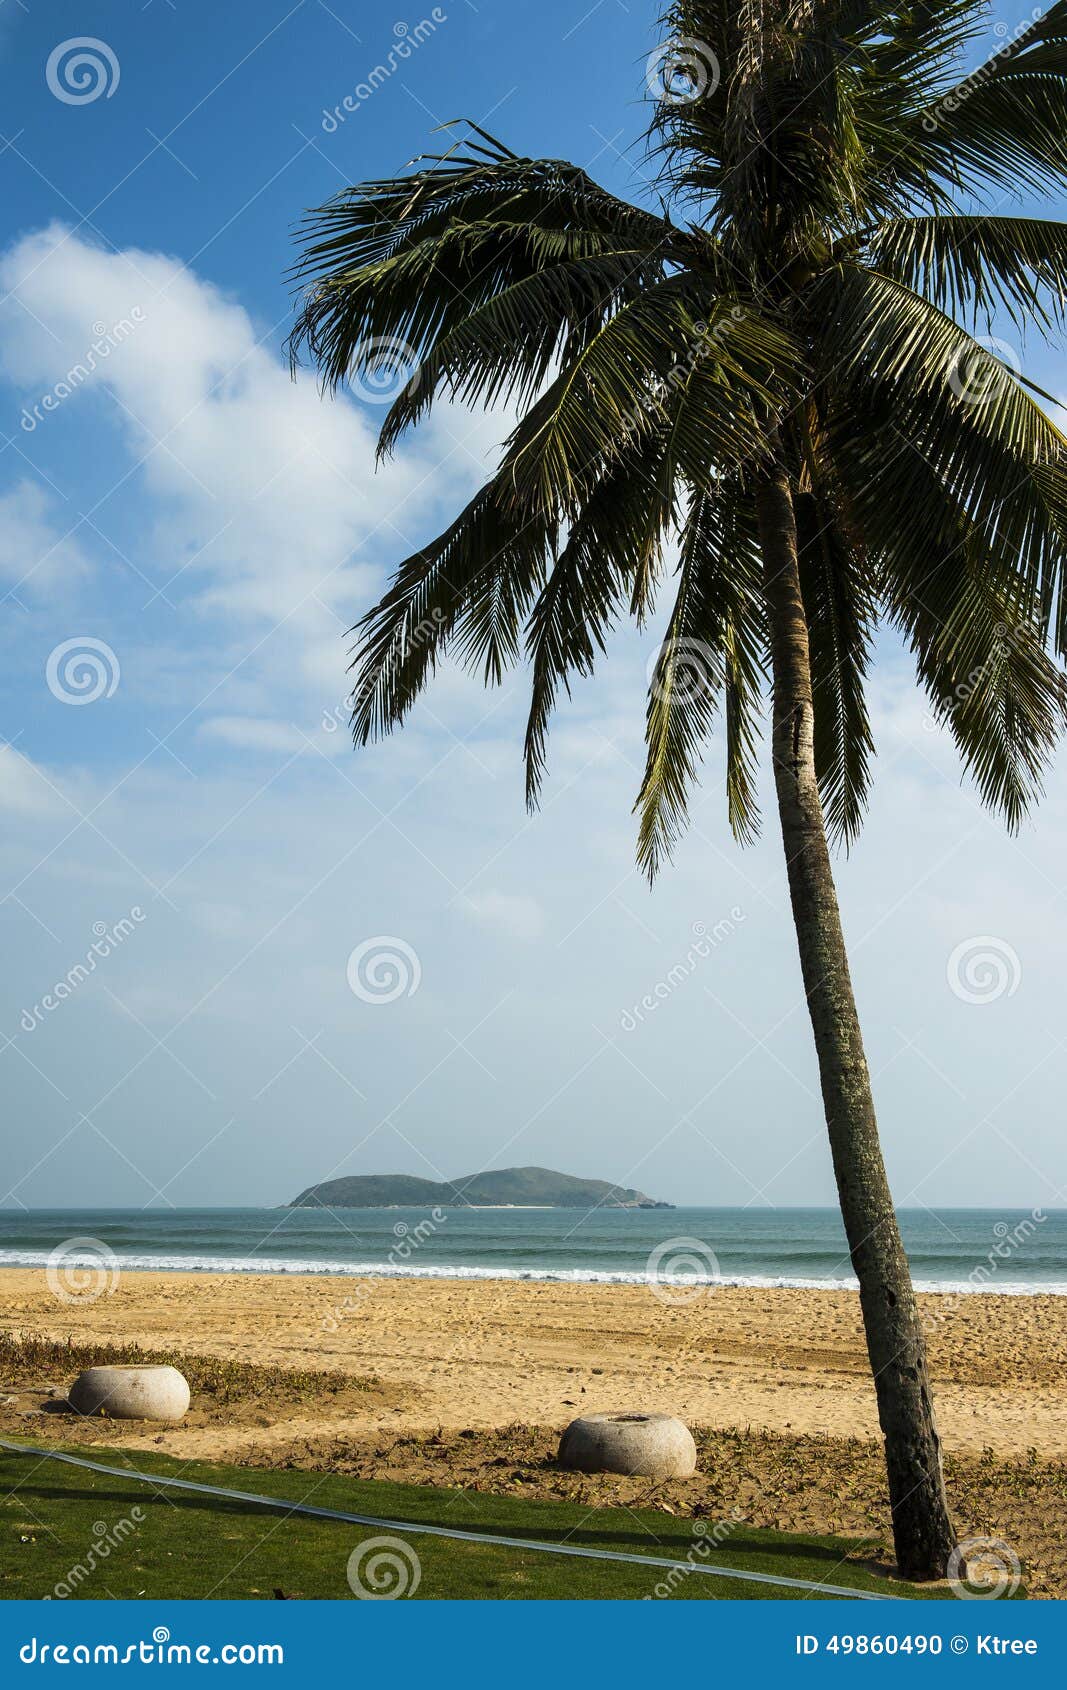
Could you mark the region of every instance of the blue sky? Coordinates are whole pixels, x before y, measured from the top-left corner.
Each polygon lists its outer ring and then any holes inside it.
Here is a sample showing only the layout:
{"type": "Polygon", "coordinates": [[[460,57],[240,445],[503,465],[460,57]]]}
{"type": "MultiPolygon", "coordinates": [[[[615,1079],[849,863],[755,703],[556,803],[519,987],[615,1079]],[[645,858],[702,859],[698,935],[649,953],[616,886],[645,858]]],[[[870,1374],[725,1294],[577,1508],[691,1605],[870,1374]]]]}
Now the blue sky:
{"type": "MultiPolygon", "coordinates": [[[[644,678],[656,634],[620,637],[610,663],[556,724],[544,813],[526,818],[518,753],[523,715],[522,676],[493,696],[449,670],[400,739],[355,757],[344,734],[345,632],[396,563],[471,495],[508,420],[445,408],[380,472],[373,470],[378,404],[321,400],[309,375],[291,384],[281,348],[290,323],[290,229],[301,212],[352,180],[393,172],[435,141],[434,124],[470,115],[521,151],[571,157],[617,191],[646,196],[644,65],[658,39],[650,6],[452,0],[402,11],[337,0],[54,4],[0,0],[5,236],[0,258],[0,628],[3,645],[0,1056],[7,1107],[1,1202],[31,1205],[277,1202],[336,1172],[468,1173],[478,1166],[536,1162],[635,1184],[676,1202],[831,1202],[832,1186],[773,817],[761,845],[742,853],[725,828],[717,746],[677,865],[650,892],[634,869],[631,803],[638,781],[644,678]],[[84,36],[105,43],[107,94],[75,103],[55,96],[45,67],[60,44],[84,36]],[[343,122],[324,121],[426,19],[419,44],[343,122]],[[395,998],[349,958],[398,944],[406,988],[395,998]],[[105,347],[89,380],[67,380],[95,342],[105,347]],[[89,688],[101,696],[73,704],[86,641],[89,688]]],[[[1067,1184],[1062,1132],[1063,760],[1034,822],[1012,841],[980,810],[891,646],[874,684],[879,783],[868,831],[839,873],[893,1184],[901,1202],[1054,1204],[1067,1184]],[[968,957],[989,953],[992,973],[965,976],[968,957]]],[[[1065,389],[1062,355],[1026,348],[1027,367],[1058,395],[1065,389]]]]}

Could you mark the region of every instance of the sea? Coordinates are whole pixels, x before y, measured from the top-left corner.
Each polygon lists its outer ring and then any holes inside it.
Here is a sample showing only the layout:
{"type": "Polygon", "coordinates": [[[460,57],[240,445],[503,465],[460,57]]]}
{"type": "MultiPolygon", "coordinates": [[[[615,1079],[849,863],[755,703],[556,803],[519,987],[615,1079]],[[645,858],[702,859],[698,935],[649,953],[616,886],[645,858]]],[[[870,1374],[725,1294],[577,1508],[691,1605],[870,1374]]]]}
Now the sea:
{"type": "MultiPolygon", "coordinates": [[[[53,1274],[154,1271],[476,1279],[687,1285],[702,1283],[757,1287],[848,1288],[855,1285],[840,1216],[826,1208],[684,1208],[647,1210],[471,1209],[458,1208],[345,1210],[232,1208],[158,1209],[0,1210],[0,1266],[50,1267],[53,1274]]],[[[917,1288],[956,1293],[1067,1294],[1067,1210],[908,1209],[899,1216],[917,1288]]]]}

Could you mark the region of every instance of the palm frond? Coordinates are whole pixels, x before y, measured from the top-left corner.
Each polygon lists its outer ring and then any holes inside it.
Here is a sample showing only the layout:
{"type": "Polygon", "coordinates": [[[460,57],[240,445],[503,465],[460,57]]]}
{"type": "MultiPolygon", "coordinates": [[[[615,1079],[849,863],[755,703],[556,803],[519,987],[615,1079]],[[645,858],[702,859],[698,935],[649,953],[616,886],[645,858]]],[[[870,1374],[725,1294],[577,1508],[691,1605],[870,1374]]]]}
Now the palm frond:
{"type": "Polygon", "coordinates": [[[1066,700],[1062,670],[1047,656],[1040,621],[1034,619],[1023,568],[1010,569],[925,455],[899,432],[899,418],[890,396],[870,396],[866,429],[856,430],[846,409],[829,427],[830,450],[847,502],[849,521],[860,532],[886,618],[906,636],[937,719],[947,723],[983,800],[1015,827],[1040,790],[1041,775],[1062,725],[1066,700]]]}
{"type": "Polygon", "coordinates": [[[358,643],[353,661],[352,730],[357,745],[382,736],[401,723],[452,643],[467,662],[484,664],[486,682],[498,682],[508,664],[518,656],[522,621],[541,583],[558,534],[558,524],[543,516],[532,518],[502,499],[499,477],[482,489],[444,533],[400,564],[388,592],[357,624],[358,643]]]}
{"type": "Polygon", "coordinates": [[[957,571],[955,602],[938,616],[936,628],[928,628],[929,610],[921,619],[912,609],[897,618],[910,634],[936,717],[949,727],[984,802],[1001,813],[1012,832],[1043,791],[1043,774],[1067,722],[1067,690],[1062,672],[1049,658],[1039,633],[1018,607],[1002,599],[982,576],[980,565],[972,571],[957,571]]]}
{"type": "Polygon", "coordinates": [[[994,184],[1042,193],[1062,186],[1067,179],[1067,4],[1060,0],[1011,38],[1006,38],[985,62],[919,110],[902,129],[905,136],[920,136],[934,167],[953,188],[982,193],[994,184]]]}
{"type": "Polygon", "coordinates": [[[381,431],[379,451],[392,451],[403,431],[423,419],[439,393],[455,401],[496,406],[513,403],[525,410],[540,391],[555,366],[573,362],[583,352],[607,316],[641,294],[664,273],[662,263],[646,251],[634,249],[571,260],[549,266],[504,285],[435,338],[388,413],[381,431]]]}
{"type": "Polygon", "coordinates": [[[982,212],[990,195],[1067,187],[1067,0],[1007,36],[977,72],[961,73],[988,21],[983,0],[667,0],[646,84],[662,206],[627,205],[567,161],[521,156],[470,123],[399,175],[361,184],[307,215],[294,277],[302,293],[290,353],[308,352],[328,389],[401,368],[407,377],[383,422],[378,449],[387,453],[441,401],[512,407],[518,413],[494,475],[449,528],[402,563],[380,602],[359,624],[352,731],[360,742],[400,723],[446,653],[494,683],[526,656],[533,686],[525,744],[527,802],[537,803],[553,710],[578,677],[589,676],[622,616],[647,621],[678,543],[676,593],[646,702],[647,761],[637,804],[639,861],[653,874],[681,836],[708,739],[723,719],[729,822],[742,840],[757,831],[756,772],[769,620],[754,517],[754,488],[774,456],[790,476],[812,673],[816,770],[828,831],[848,845],[865,810],[874,753],[864,685],[880,620],[899,628],[980,792],[1015,825],[1035,795],[1065,708],[1061,659],[1067,658],[1067,441],[1021,368],[1025,330],[1061,331],[1067,314],[1067,222],[982,212]]]}
{"type": "Polygon", "coordinates": [[[866,434],[865,420],[875,412],[925,460],[959,507],[981,530],[986,552],[1026,601],[1027,614],[1051,620],[1061,641],[1064,631],[1063,573],[1067,560],[1067,439],[1020,382],[1005,356],[1011,349],[981,344],[928,301],[889,277],[852,268],[823,297],[829,325],[825,387],[836,394],[838,410],[852,406],[852,426],[866,434]]]}
{"type": "Polygon", "coordinates": [[[590,494],[577,517],[533,607],[527,627],[527,650],[531,667],[531,704],[525,739],[526,789],[528,807],[536,806],[546,763],[548,727],[561,688],[569,695],[572,676],[589,676],[619,613],[625,613],[635,574],[657,560],[673,510],[660,496],[665,445],[662,433],[633,439],[590,494]]]}
{"type": "Polygon", "coordinates": [[[1067,297],[1067,224],[1038,219],[959,214],[895,219],[882,223],[871,239],[871,260],[875,268],[931,300],[941,310],[973,322],[983,313],[989,327],[996,312],[1003,309],[1020,330],[1027,321],[1036,321],[1046,328],[1062,325],[1067,297]]]}
{"type": "Polygon", "coordinates": [[[709,475],[715,467],[760,459],[766,448],[760,408],[778,403],[783,367],[796,367],[796,353],[787,336],[731,300],[708,298],[699,280],[679,274],[649,288],[607,320],[551,387],[536,430],[523,421],[508,442],[516,497],[528,504],[571,511],[631,437],[655,430],[673,415],[676,463],[687,473],[709,475]],[[686,405],[686,396],[698,385],[701,405],[686,405]]]}
{"type": "Polygon", "coordinates": [[[581,171],[560,161],[520,159],[502,149],[499,156],[471,156],[469,150],[457,150],[405,176],[369,182],[343,193],[307,215],[298,233],[303,249],[293,277],[303,291],[298,316],[289,344],[294,361],[306,350],[330,389],[373,364],[383,342],[399,342],[417,364],[443,338],[508,287],[562,264],[623,253],[636,254],[654,269],[670,254],[672,235],[679,239],[678,259],[693,246],[692,238],[679,237],[667,220],[616,200],[581,171]]]}
{"type": "Polygon", "coordinates": [[[795,496],[801,587],[808,627],[812,677],[816,773],[830,838],[850,845],[858,833],[866,810],[874,748],[863,684],[869,666],[875,614],[874,595],[865,558],[858,554],[829,491],[825,487],[795,496]]]}
{"type": "Polygon", "coordinates": [[[742,484],[734,481],[694,495],[681,537],[678,588],[670,620],[650,678],[646,719],[647,756],[645,774],[635,807],[639,815],[638,859],[651,878],[674,848],[687,823],[689,798],[704,747],[726,688],[729,708],[728,781],[731,823],[740,837],[750,837],[759,826],[751,764],[756,742],[754,719],[762,673],[759,651],[759,575],[751,501],[742,484]]]}

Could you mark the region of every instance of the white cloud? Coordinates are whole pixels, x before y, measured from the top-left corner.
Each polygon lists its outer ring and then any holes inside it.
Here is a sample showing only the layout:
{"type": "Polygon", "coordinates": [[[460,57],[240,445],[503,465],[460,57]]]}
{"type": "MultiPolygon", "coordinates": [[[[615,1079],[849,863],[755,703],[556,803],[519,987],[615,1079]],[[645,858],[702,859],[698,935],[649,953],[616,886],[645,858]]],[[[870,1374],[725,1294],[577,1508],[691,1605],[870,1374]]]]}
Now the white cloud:
{"type": "Polygon", "coordinates": [[[345,398],[324,401],[310,373],[293,382],[287,366],[244,309],[171,257],[134,250],[111,253],[58,226],[22,238],[0,262],[0,281],[9,297],[0,309],[0,357],[9,376],[32,399],[78,368],[86,371],[63,403],[64,416],[105,394],[156,505],[156,522],[134,564],[162,583],[180,571],[179,592],[198,581],[204,608],[291,625],[299,640],[298,660],[306,681],[343,672],[343,634],[386,566],[423,541],[436,501],[462,499],[482,478],[486,449],[506,425],[444,406],[415,447],[376,468],[374,450],[379,421],[345,398]],[[87,353],[98,331],[120,323],[133,327],[87,370],[87,353]]]}
{"type": "Polygon", "coordinates": [[[0,578],[10,582],[14,591],[42,592],[61,584],[67,585],[88,572],[88,562],[77,538],[67,532],[53,514],[49,501],[42,489],[32,482],[24,479],[0,497],[0,578]]]}
{"type": "Polygon", "coordinates": [[[205,720],[200,731],[204,737],[221,741],[239,749],[284,753],[305,752],[312,749],[308,736],[293,725],[279,720],[237,716],[221,716],[205,720]]]}
{"type": "Polygon", "coordinates": [[[0,808],[23,817],[50,816],[65,808],[61,797],[49,777],[30,760],[8,745],[0,745],[0,808]]]}
{"type": "Polygon", "coordinates": [[[462,907],[479,923],[509,939],[531,942],[540,938],[544,929],[543,911],[535,899],[526,895],[514,895],[492,890],[465,896],[462,907]]]}

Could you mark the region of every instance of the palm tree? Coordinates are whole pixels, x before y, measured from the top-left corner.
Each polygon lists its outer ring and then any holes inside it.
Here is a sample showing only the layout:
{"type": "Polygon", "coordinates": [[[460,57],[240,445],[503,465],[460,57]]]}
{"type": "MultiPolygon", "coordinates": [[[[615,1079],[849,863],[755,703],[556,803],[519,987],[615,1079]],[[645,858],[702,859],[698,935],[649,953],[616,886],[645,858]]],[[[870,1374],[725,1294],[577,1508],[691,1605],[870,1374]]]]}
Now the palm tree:
{"type": "Polygon", "coordinates": [[[723,710],[729,821],[742,841],[759,827],[754,781],[764,680],[771,678],[771,753],[795,926],[838,1188],[877,1392],[898,1565],[907,1577],[943,1576],[955,1549],[919,1318],[884,1166],[827,844],[852,842],[865,810],[873,747],[863,687],[878,624],[898,629],[983,798],[1014,827],[1031,801],[1065,714],[1067,446],[992,323],[1058,328],[1067,288],[1067,225],[995,213],[1012,193],[1042,194],[1067,182],[1067,2],[1060,2],[961,82],[961,54],[984,27],[979,0],[895,4],[842,0],[675,0],[666,13],[649,138],[665,203],[653,210],[621,202],[569,162],[519,157],[473,124],[451,150],[419,159],[407,175],[362,183],[308,215],[300,233],[302,295],[292,352],[306,348],[328,388],[401,362],[410,371],[383,423],[384,452],[443,395],[463,401],[512,402],[520,416],[495,472],[449,528],[399,567],[386,596],[359,622],[353,730],[359,744],[400,724],[447,648],[494,683],[524,655],[533,677],[525,750],[528,803],[536,805],[552,708],[573,676],[589,674],[619,616],[645,619],[665,578],[675,596],[647,698],[647,767],[638,798],[638,859],[653,876],[681,832],[704,744],[723,710]]]}

